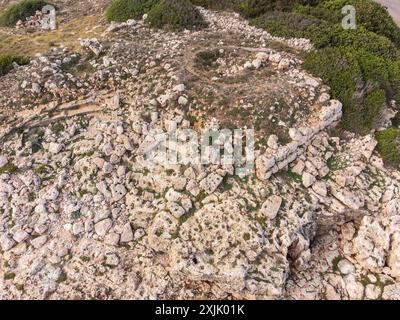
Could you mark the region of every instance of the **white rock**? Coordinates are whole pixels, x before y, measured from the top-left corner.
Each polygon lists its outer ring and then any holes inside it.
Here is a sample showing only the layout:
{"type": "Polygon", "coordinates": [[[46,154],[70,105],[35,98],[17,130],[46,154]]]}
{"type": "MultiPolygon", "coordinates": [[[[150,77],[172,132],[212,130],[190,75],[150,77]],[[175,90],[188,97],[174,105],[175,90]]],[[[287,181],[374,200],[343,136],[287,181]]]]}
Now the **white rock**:
{"type": "Polygon", "coordinates": [[[304,172],[302,176],[302,181],[304,186],[307,188],[311,187],[315,182],[316,180],[315,176],[307,172],[304,172]]]}
{"type": "Polygon", "coordinates": [[[131,223],[128,223],[124,225],[122,235],[121,233],[120,241],[123,243],[127,243],[133,241],[134,237],[134,232],[133,234],[132,228],[130,224],[131,223]]]}
{"type": "Polygon", "coordinates": [[[341,259],[338,264],[338,268],[341,273],[345,275],[351,274],[355,272],[355,268],[353,264],[349,261],[346,259],[341,259]]]}
{"type": "Polygon", "coordinates": [[[126,188],[122,185],[116,185],[111,187],[112,196],[112,200],[115,202],[119,201],[120,200],[125,196],[127,192],[126,188]]]}
{"type": "Polygon", "coordinates": [[[184,84],[179,84],[175,86],[174,86],[172,90],[175,92],[184,92],[186,88],[184,84]]]}
{"type": "Polygon", "coordinates": [[[0,155],[0,168],[4,167],[8,162],[8,159],[4,156],[0,155]]]}
{"type": "Polygon", "coordinates": [[[186,97],[182,96],[181,95],[178,99],[178,104],[184,106],[186,106],[188,102],[188,99],[186,97]]]}
{"type": "Polygon", "coordinates": [[[400,215],[400,199],[396,199],[398,198],[391,200],[387,203],[385,210],[385,214],[390,217],[391,216],[400,215]]]}
{"type": "Polygon", "coordinates": [[[110,266],[115,267],[119,265],[120,260],[117,254],[115,253],[109,253],[107,254],[106,255],[106,262],[105,260],[106,265],[110,266]]]}
{"type": "Polygon", "coordinates": [[[46,200],[53,201],[57,199],[59,195],[59,192],[56,187],[53,187],[49,189],[46,194],[45,197],[46,200]]]}
{"type": "Polygon", "coordinates": [[[101,236],[105,236],[111,228],[112,226],[112,220],[110,219],[105,219],[95,224],[94,228],[97,235],[101,236]]]}
{"type": "Polygon", "coordinates": [[[252,65],[255,69],[259,69],[261,67],[262,63],[262,61],[258,59],[256,59],[252,61],[252,65]]]}
{"type": "Polygon", "coordinates": [[[279,211],[283,201],[281,197],[279,196],[274,195],[267,199],[264,203],[260,211],[264,216],[270,219],[274,219],[277,215],[279,211]]]}
{"type": "Polygon", "coordinates": [[[83,222],[79,221],[80,222],[75,222],[72,227],[72,232],[74,235],[78,235],[84,232],[84,226],[83,222]]]}
{"type": "Polygon", "coordinates": [[[54,154],[58,154],[63,148],[63,145],[58,143],[51,142],[49,145],[49,152],[54,154]]]}
{"type": "Polygon", "coordinates": [[[325,197],[327,196],[328,192],[326,184],[324,181],[317,181],[312,185],[312,189],[319,195],[325,197]]]}
{"type": "Polygon", "coordinates": [[[215,173],[212,173],[210,174],[200,182],[200,187],[204,190],[209,194],[210,194],[214,193],[219,186],[223,180],[223,177],[215,173]]]}
{"type": "Polygon", "coordinates": [[[279,140],[277,136],[275,135],[270,135],[267,142],[268,147],[275,150],[279,148],[278,140],[279,142],[279,140]]]}
{"type": "Polygon", "coordinates": [[[375,284],[368,284],[365,289],[365,295],[367,299],[373,300],[377,300],[381,294],[381,288],[378,286],[373,285],[375,284]]]}
{"type": "Polygon", "coordinates": [[[38,237],[32,240],[31,241],[32,246],[37,249],[41,248],[47,241],[48,239],[49,238],[45,235],[38,237]]]}
{"type": "Polygon", "coordinates": [[[104,241],[106,244],[115,246],[118,245],[118,244],[120,240],[120,235],[119,235],[115,233],[110,233],[105,236],[104,241]]]}
{"type": "Polygon", "coordinates": [[[270,55],[265,52],[258,52],[256,55],[256,57],[257,59],[263,61],[261,62],[265,62],[268,61],[269,57],[269,56],[270,55]]]}
{"type": "Polygon", "coordinates": [[[0,245],[3,251],[7,251],[13,248],[15,244],[15,242],[10,238],[6,235],[2,235],[0,238],[0,245]]]}
{"type": "Polygon", "coordinates": [[[246,61],[248,62],[245,62],[244,67],[246,69],[251,69],[253,66],[251,62],[250,61],[246,61]]]}
{"type": "Polygon", "coordinates": [[[314,88],[318,86],[319,84],[318,80],[310,76],[306,75],[305,74],[304,78],[306,85],[310,86],[314,88]]]}
{"type": "Polygon", "coordinates": [[[277,53],[273,54],[269,56],[269,61],[274,62],[272,63],[276,63],[278,64],[282,59],[282,58],[281,54],[277,53]]]}
{"type": "Polygon", "coordinates": [[[290,65],[290,60],[285,58],[281,60],[278,65],[278,69],[284,71],[288,69],[289,69],[290,65]]]}
{"type": "Polygon", "coordinates": [[[25,241],[27,238],[28,240],[29,234],[27,232],[21,229],[17,231],[16,231],[14,235],[13,234],[13,239],[17,242],[19,243],[25,241]]]}
{"type": "Polygon", "coordinates": [[[167,205],[168,210],[177,218],[180,218],[182,216],[186,213],[184,209],[178,204],[174,202],[168,202],[167,205]]]}

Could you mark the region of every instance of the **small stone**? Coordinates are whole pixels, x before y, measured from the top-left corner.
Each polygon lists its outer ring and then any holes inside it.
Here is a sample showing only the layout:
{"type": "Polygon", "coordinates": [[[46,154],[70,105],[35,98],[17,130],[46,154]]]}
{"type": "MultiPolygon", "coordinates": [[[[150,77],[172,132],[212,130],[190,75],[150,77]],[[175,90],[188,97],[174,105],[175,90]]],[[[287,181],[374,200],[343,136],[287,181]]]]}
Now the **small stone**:
{"type": "Polygon", "coordinates": [[[269,57],[269,53],[268,55],[266,52],[258,52],[256,56],[256,59],[261,60],[263,62],[264,62],[268,61],[269,57]]]}
{"type": "Polygon", "coordinates": [[[274,195],[269,198],[269,199],[265,201],[260,211],[263,215],[270,219],[274,219],[277,215],[279,211],[283,201],[281,197],[279,196],[274,195]]]}
{"type": "Polygon", "coordinates": [[[292,169],[292,172],[299,175],[302,175],[305,168],[305,164],[304,162],[300,160],[292,169]]]}
{"type": "Polygon", "coordinates": [[[307,172],[305,172],[302,177],[303,185],[307,188],[311,187],[314,183],[315,183],[316,179],[314,176],[307,172]]]}
{"type": "Polygon", "coordinates": [[[98,157],[94,157],[96,158],[93,158],[92,162],[99,168],[103,168],[105,161],[104,159],[98,157]]]}
{"type": "Polygon", "coordinates": [[[209,194],[213,194],[222,182],[223,181],[223,177],[215,173],[212,173],[210,174],[200,182],[200,187],[204,190],[209,194]]]}
{"type": "Polygon", "coordinates": [[[105,236],[104,241],[106,244],[114,246],[118,245],[118,244],[120,240],[120,235],[115,233],[110,233],[105,236]]]}
{"type": "Polygon", "coordinates": [[[112,196],[112,200],[115,202],[119,201],[120,200],[125,196],[127,192],[126,188],[122,185],[116,185],[111,187],[112,196]]]}
{"type": "Polygon", "coordinates": [[[82,222],[78,221],[80,222],[75,222],[72,227],[72,232],[74,235],[78,235],[84,232],[84,226],[83,222],[82,222]]]}
{"type": "Polygon", "coordinates": [[[47,241],[48,239],[49,238],[45,235],[38,237],[32,240],[31,241],[32,246],[37,249],[41,248],[47,241]]]}
{"type": "Polygon", "coordinates": [[[56,187],[53,187],[49,189],[46,194],[45,197],[46,200],[53,201],[57,199],[59,195],[59,192],[56,187]]]}
{"type": "Polygon", "coordinates": [[[285,58],[281,60],[278,65],[278,69],[284,71],[288,69],[289,69],[290,65],[290,60],[285,58]]]}
{"type": "Polygon", "coordinates": [[[8,162],[7,158],[4,156],[0,155],[0,168],[4,167],[8,162]]]}
{"type": "Polygon", "coordinates": [[[381,294],[381,290],[379,286],[375,286],[374,284],[368,284],[365,289],[365,295],[367,299],[373,300],[377,300],[381,294]]]}
{"type": "Polygon", "coordinates": [[[6,235],[2,235],[0,238],[0,245],[3,251],[7,251],[14,247],[15,243],[13,240],[6,235]]]}
{"type": "Polygon", "coordinates": [[[14,234],[13,239],[17,242],[19,243],[25,241],[27,238],[28,240],[29,234],[27,232],[21,229],[22,230],[19,230],[14,234]]]}
{"type": "Polygon", "coordinates": [[[258,59],[256,59],[252,61],[252,65],[255,69],[259,69],[261,67],[262,63],[262,61],[258,59]]]}
{"type": "Polygon", "coordinates": [[[251,62],[249,61],[248,61],[244,64],[244,68],[247,69],[251,69],[253,66],[251,62]]]}
{"type": "Polygon", "coordinates": [[[63,148],[62,144],[51,142],[49,145],[49,152],[54,154],[58,154],[62,149],[63,148]]]}
{"type": "Polygon", "coordinates": [[[272,149],[277,150],[279,147],[278,141],[279,141],[278,137],[275,135],[270,135],[267,142],[268,147],[272,149]]]}
{"type": "Polygon", "coordinates": [[[184,92],[186,88],[184,84],[179,84],[175,86],[174,85],[173,90],[175,92],[184,92]]]}
{"type": "Polygon", "coordinates": [[[185,214],[186,213],[184,209],[178,204],[174,202],[168,202],[167,207],[172,214],[177,218],[179,218],[185,214]]]}
{"type": "Polygon", "coordinates": [[[105,219],[95,224],[94,228],[97,235],[101,236],[105,236],[112,226],[112,220],[110,219],[105,219]]]}
{"type": "Polygon", "coordinates": [[[107,253],[106,256],[106,265],[110,266],[115,267],[119,265],[120,260],[117,254],[113,253],[107,253]]]}
{"type": "Polygon", "coordinates": [[[122,234],[121,235],[120,241],[123,243],[127,243],[133,241],[134,235],[133,230],[132,232],[132,228],[130,224],[131,223],[128,223],[124,225],[122,234]]]}
{"type": "Polygon", "coordinates": [[[113,170],[113,165],[108,162],[104,162],[103,167],[102,169],[104,174],[110,174],[113,170]]]}
{"type": "Polygon", "coordinates": [[[353,264],[346,259],[341,259],[343,260],[340,260],[337,266],[340,272],[345,275],[351,274],[355,272],[355,268],[353,264]]]}
{"type": "Polygon", "coordinates": [[[317,181],[312,187],[313,191],[317,193],[319,195],[323,197],[326,197],[328,193],[327,187],[325,182],[323,181],[317,181]]]}
{"type": "Polygon", "coordinates": [[[182,96],[181,95],[178,99],[178,104],[184,106],[186,106],[188,102],[188,99],[186,97],[182,96]]]}

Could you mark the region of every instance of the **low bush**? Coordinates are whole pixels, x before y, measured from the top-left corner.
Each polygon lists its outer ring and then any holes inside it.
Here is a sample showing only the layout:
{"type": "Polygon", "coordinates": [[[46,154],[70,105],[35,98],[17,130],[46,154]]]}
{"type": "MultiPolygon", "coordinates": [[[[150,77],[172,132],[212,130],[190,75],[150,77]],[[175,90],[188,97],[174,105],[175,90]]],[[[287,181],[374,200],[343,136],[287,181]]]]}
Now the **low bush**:
{"type": "Polygon", "coordinates": [[[313,73],[321,77],[332,89],[332,97],[342,101],[344,105],[343,127],[348,130],[361,133],[369,132],[380,117],[382,106],[391,99],[400,99],[400,52],[397,46],[400,31],[384,8],[370,0],[322,0],[308,5],[297,4],[289,11],[268,12],[263,15],[251,20],[251,24],[264,29],[276,36],[283,37],[302,37],[310,39],[318,50],[306,55],[304,67],[313,73]],[[356,30],[344,30],[341,25],[342,17],[341,8],[348,4],[356,6],[357,12],[357,20],[358,24],[356,30]],[[379,19],[372,15],[375,9],[379,19]]]}
{"type": "Polygon", "coordinates": [[[378,142],[377,150],[381,155],[386,163],[398,167],[400,166],[400,150],[399,146],[400,138],[400,133],[399,129],[394,128],[390,128],[376,134],[376,138],[378,142]]]}
{"type": "Polygon", "coordinates": [[[206,8],[211,9],[234,9],[238,8],[239,4],[240,4],[241,0],[191,0],[192,4],[206,8]]]}
{"type": "Polygon", "coordinates": [[[311,14],[317,13],[320,8],[320,13],[324,11],[327,13],[323,16],[327,19],[340,17],[339,23],[341,21],[343,16],[341,13],[342,8],[347,5],[351,5],[355,7],[356,11],[356,16],[358,27],[361,26],[370,31],[382,36],[386,37],[398,46],[400,46],[400,30],[395,23],[384,7],[375,1],[367,0],[327,0],[320,2],[316,9],[310,9],[311,14]]]}
{"type": "Polygon", "coordinates": [[[241,0],[237,9],[244,17],[251,18],[257,17],[267,12],[277,10],[287,10],[291,9],[295,2],[291,0],[241,0]]]}
{"type": "Polygon", "coordinates": [[[0,55],[0,76],[3,76],[9,72],[13,69],[13,63],[17,63],[19,65],[25,65],[29,63],[29,58],[21,56],[9,54],[7,55],[0,55]]]}
{"type": "Polygon", "coordinates": [[[394,118],[392,119],[392,123],[393,127],[394,127],[398,128],[400,125],[400,112],[397,112],[394,118]]]}
{"type": "Polygon", "coordinates": [[[43,10],[41,9],[49,3],[39,0],[23,0],[7,8],[0,16],[0,26],[6,27],[10,27],[14,26],[20,20],[24,20],[28,17],[34,15],[37,10],[43,10]]]}
{"type": "Polygon", "coordinates": [[[124,22],[130,19],[141,19],[144,14],[149,12],[154,5],[159,1],[155,0],[114,0],[106,10],[106,18],[109,22],[113,21],[118,22],[124,22]]]}
{"type": "Polygon", "coordinates": [[[362,118],[361,107],[358,105],[355,93],[358,89],[358,85],[362,82],[362,73],[357,60],[357,56],[355,52],[347,49],[339,48],[327,48],[312,53],[307,56],[304,62],[304,67],[312,73],[322,78],[326,84],[330,86],[332,96],[342,102],[344,107],[344,113],[342,123],[345,128],[352,128],[357,131],[361,131],[363,122],[362,118]]]}
{"type": "Polygon", "coordinates": [[[152,26],[156,28],[163,28],[174,31],[185,29],[198,29],[206,26],[206,23],[197,8],[188,0],[161,0],[152,7],[148,14],[147,22],[152,26]]]}

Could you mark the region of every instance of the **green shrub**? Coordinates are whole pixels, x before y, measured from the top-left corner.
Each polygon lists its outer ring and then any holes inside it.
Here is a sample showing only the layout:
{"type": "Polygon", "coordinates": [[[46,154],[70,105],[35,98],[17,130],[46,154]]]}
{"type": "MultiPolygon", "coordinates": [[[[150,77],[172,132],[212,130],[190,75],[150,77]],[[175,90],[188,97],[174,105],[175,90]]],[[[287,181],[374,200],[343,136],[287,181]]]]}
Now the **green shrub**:
{"type": "Polygon", "coordinates": [[[361,111],[362,115],[362,119],[363,121],[362,126],[367,130],[373,127],[375,123],[379,118],[381,114],[382,109],[386,101],[385,92],[381,89],[376,88],[365,94],[364,100],[361,111]]]}
{"type": "Polygon", "coordinates": [[[358,59],[363,76],[365,80],[381,84],[381,86],[386,87],[388,83],[389,77],[389,71],[390,67],[385,59],[380,56],[364,51],[360,50],[358,53],[358,59]]]}
{"type": "Polygon", "coordinates": [[[310,38],[311,35],[319,31],[320,29],[328,26],[325,22],[317,18],[305,14],[294,12],[270,11],[261,16],[251,20],[251,24],[255,26],[266,30],[275,36],[288,38],[295,37],[306,37],[310,38]]]}
{"type": "Polygon", "coordinates": [[[29,58],[21,56],[8,54],[9,55],[0,55],[0,76],[3,76],[13,69],[13,62],[17,63],[19,65],[25,65],[29,63],[29,58]]]}
{"type": "MultiPolygon", "coordinates": [[[[361,26],[370,31],[388,38],[398,46],[400,46],[400,30],[386,10],[382,5],[371,0],[327,0],[322,2],[317,6],[321,11],[326,10],[327,15],[331,14],[331,17],[341,17],[336,23],[340,23],[342,19],[341,9],[347,5],[351,5],[355,7],[358,27],[361,26]]],[[[317,8],[314,12],[318,12],[317,8]]]]}
{"type": "Polygon", "coordinates": [[[387,59],[397,59],[399,56],[399,52],[395,45],[387,38],[376,34],[367,30],[363,27],[359,27],[355,30],[343,30],[339,25],[334,27],[331,31],[331,37],[329,45],[336,47],[351,47],[358,50],[360,49],[377,55],[383,57],[387,59]]]}
{"type": "Polygon", "coordinates": [[[6,27],[10,27],[14,26],[20,20],[24,20],[28,17],[34,15],[37,10],[43,10],[41,9],[49,3],[39,0],[24,0],[16,4],[12,5],[5,10],[5,12],[0,15],[0,26],[6,27]]]}
{"type": "Polygon", "coordinates": [[[381,155],[385,162],[390,165],[395,165],[397,168],[400,164],[400,152],[399,147],[400,131],[394,128],[390,128],[380,132],[376,134],[376,138],[378,142],[377,150],[381,155]]]}
{"type": "Polygon", "coordinates": [[[170,30],[176,31],[184,29],[197,29],[206,26],[206,24],[202,16],[189,0],[162,0],[155,4],[148,14],[147,22],[152,26],[156,28],[164,28],[170,30]]]}
{"type": "Polygon", "coordinates": [[[397,112],[395,116],[392,121],[392,124],[393,126],[398,128],[400,125],[400,112],[397,112]]]}
{"type": "Polygon", "coordinates": [[[233,9],[238,8],[239,4],[242,0],[191,0],[192,4],[210,9],[233,9]]]}
{"type": "Polygon", "coordinates": [[[312,53],[307,56],[304,62],[304,67],[312,73],[322,78],[326,84],[331,87],[331,93],[333,97],[341,101],[344,109],[342,123],[345,128],[354,131],[362,131],[364,122],[362,118],[360,107],[358,105],[355,94],[358,85],[362,80],[362,74],[357,59],[356,53],[350,50],[342,48],[327,48],[312,53]]]}
{"type": "Polygon", "coordinates": [[[310,39],[318,50],[306,55],[304,67],[313,73],[321,77],[331,88],[333,97],[342,101],[344,106],[343,125],[345,129],[361,133],[365,133],[372,129],[386,100],[395,99],[400,100],[400,51],[396,46],[400,31],[394,24],[386,10],[371,0],[327,0],[314,2],[309,5],[296,5],[288,12],[276,11],[267,13],[251,20],[251,24],[257,27],[265,29],[273,35],[283,37],[302,37],[310,39]],[[349,3],[357,8],[357,30],[344,30],[341,25],[342,17],[341,8],[349,3]],[[373,18],[369,19],[375,9],[380,19],[373,18]]]}
{"type": "Polygon", "coordinates": [[[114,0],[111,4],[106,11],[106,17],[109,22],[113,21],[118,22],[124,22],[130,19],[140,19],[144,14],[149,12],[154,5],[159,1],[156,0],[114,0]]]}
{"type": "Polygon", "coordinates": [[[396,60],[398,61],[389,61],[388,65],[389,75],[389,83],[390,89],[389,94],[389,98],[397,100],[399,103],[400,99],[400,60],[396,60]]]}
{"type": "Polygon", "coordinates": [[[288,10],[293,6],[294,2],[291,0],[243,0],[239,3],[238,10],[244,17],[253,18],[261,15],[269,11],[280,10],[288,10]]]}

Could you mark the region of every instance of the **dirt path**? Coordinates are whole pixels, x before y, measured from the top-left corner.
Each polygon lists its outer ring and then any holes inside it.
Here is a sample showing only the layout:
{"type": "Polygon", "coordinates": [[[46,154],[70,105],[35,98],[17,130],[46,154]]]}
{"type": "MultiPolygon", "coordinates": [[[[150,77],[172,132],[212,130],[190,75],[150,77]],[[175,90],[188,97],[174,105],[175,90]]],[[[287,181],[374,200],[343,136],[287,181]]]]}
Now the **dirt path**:
{"type": "Polygon", "coordinates": [[[387,7],[389,12],[399,27],[400,27],[400,0],[376,0],[377,2],[386,7],[387,7]]]}

